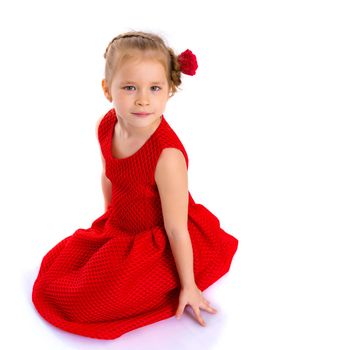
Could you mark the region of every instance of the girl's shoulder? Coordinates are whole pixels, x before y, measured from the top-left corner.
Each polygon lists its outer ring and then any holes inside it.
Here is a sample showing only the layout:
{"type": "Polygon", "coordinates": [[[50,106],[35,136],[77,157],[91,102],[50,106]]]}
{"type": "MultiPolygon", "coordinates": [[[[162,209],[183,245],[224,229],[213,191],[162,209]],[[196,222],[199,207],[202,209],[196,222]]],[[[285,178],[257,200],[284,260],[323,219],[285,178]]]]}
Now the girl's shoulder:
{"type": "Polygon", "coordinates": [[[160,133],[158,139],[157,139],[161,153],[160,155],[163,155],[162,158],[170,156],[171,157],[176,157],[176,152],[177,151],[173,150],[168,149],[171,148],[179,150],[182,152],[186,162],[188,168],[188,158],[186,150],[180,138],[171,126],[167,121],[168,120],[164,120],[164,124],[163,133],[160,133]]]}
{"type": "Polygon", "coordinates": [[[112,108],[106,113],[99,117],[96,123],[96,127],[95,125],[96,131],[96,135],[98,140],[101,140],[102,135],[107,128],[112,117],[114,112],[114,108],[112,108]]]}

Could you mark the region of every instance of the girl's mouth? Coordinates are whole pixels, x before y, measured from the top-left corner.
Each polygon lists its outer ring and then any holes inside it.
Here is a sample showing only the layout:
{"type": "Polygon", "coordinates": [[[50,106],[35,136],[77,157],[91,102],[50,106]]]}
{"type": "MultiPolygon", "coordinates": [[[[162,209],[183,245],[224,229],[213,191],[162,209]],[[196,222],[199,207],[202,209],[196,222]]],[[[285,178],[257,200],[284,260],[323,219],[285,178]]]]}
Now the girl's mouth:
{"type": "Polygon", "coordinates": [[[131,113],[139,117],[145,117],[151,114],[152,113],[131,113]]]}

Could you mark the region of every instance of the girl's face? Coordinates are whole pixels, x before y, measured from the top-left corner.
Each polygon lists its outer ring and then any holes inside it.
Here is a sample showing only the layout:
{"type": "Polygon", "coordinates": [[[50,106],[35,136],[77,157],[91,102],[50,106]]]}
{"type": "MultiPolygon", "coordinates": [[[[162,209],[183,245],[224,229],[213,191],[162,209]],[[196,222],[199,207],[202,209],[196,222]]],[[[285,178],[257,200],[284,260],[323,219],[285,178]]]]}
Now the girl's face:
{"type": "Polygon", "coordinates": [[[130,124],[134,126],[146,126],[151,124],[163,114],[169,97],[169,87],[164,68],[158,61],[150,58],[144,58],[140,60],[131,59],[126,62],[121,66],[113,77],[111,86],[105,94],[108,100],[113,103],[115,109],[117,114],[126,124],[130,124]],[[147,113],[142,116],[137,113],[147,113]]]}

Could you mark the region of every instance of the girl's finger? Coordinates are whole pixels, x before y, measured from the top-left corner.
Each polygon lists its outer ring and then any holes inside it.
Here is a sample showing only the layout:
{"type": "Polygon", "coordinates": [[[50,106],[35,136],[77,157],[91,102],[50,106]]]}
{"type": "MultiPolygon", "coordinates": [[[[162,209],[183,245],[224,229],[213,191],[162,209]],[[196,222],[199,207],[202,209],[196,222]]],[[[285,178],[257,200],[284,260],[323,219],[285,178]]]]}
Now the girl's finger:
{"type": "Polygon", "coordinates": [[[197,319],[202,326],[205,326],[206,324],[203,318],[201,317],[199,308],[195,308],[193,309],[197,318],[197,319]]]}
{"type": "Polygon", "coordinates": [[[217,310],[214,308],[208,305],[206,305],[203,309],[209,312],[215,314],[213,313],[217,313],[217,310]]]}

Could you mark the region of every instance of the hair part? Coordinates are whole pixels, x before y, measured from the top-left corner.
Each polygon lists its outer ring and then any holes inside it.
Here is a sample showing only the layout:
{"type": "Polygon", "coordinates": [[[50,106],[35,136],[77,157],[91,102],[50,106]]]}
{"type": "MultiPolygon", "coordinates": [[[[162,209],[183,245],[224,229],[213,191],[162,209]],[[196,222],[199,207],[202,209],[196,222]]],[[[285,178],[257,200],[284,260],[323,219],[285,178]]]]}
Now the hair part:
{"type": "Polygon", "coordinates": [[[178,61],[178,57],[174,52],[172,48],[167,47],[163,39],[159,36],[155,34],[139,31],[131,31],[119,35],[112,39],[105,50],[104,57],[106,59],[105,68],[105,79],[108,87],[110,88],[113,78],[118,68],[127,60],[131,58],[146,57],[152,58],[160,62],[163,66],[165,70],[170,91],[172,96],[176,93],[181,82],[181,76],[180,65],[178,61]]]}

